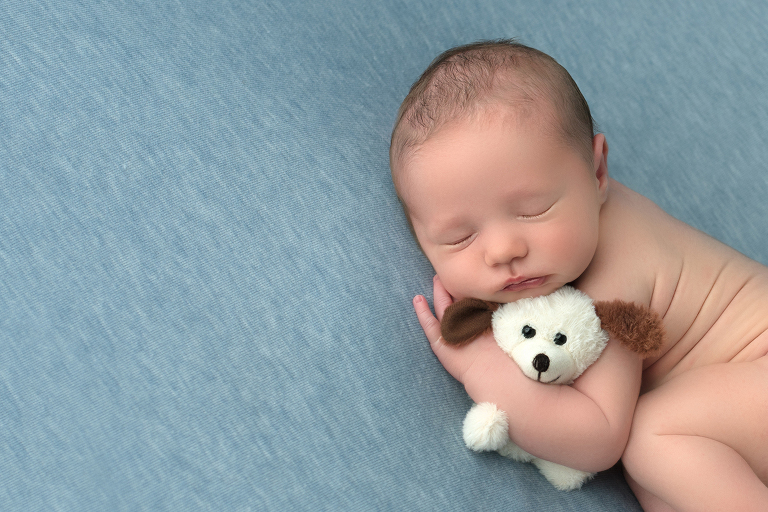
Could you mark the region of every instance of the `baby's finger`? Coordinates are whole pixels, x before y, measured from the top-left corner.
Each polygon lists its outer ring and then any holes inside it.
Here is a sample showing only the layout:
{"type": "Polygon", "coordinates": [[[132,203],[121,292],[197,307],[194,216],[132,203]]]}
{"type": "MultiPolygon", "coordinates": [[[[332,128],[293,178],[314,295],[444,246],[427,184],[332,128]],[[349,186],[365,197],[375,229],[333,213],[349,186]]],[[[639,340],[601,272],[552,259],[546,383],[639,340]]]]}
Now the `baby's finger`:
{"type": "Polygon", "coordinates": [[[435,344],[441,336],[440,323],[432,313],[430,309],[427,301],[422,295],[414,297],[413,304],[417,317],[422,328],[431,345],[435,344]]]}
{"type": "Polygon", "coordinates": [[[438,320],[442,321],[442,317],[445,310],[454,302],[453,298],[445,288],[437,275],[434,278],[434,288],[433,292],[435,311],[438,320]]]}

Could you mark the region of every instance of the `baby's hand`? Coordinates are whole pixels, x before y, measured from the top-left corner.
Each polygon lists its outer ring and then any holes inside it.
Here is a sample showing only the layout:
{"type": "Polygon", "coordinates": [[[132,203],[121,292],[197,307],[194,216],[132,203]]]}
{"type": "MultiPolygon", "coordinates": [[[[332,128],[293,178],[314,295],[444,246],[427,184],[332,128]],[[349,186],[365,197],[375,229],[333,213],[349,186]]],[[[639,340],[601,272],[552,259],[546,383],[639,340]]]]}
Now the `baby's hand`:
{"type": "Polygon", "coordinates": [[[446,344],[441,335],[440,322],[447,307],[455,301],[442,284],[438,276],[434,277],[434,303],[436,316],[432,314],[426,299],[420,295],[414,298],[413,303],[419,322],[429,341],[433,351],[446,370],[455,378],[466,385],[466,377],[469,372],[483,374],[489,363],[508,359],[498,346],[490,331],[484,334],[469,344],[459,347],[446,344]]]}

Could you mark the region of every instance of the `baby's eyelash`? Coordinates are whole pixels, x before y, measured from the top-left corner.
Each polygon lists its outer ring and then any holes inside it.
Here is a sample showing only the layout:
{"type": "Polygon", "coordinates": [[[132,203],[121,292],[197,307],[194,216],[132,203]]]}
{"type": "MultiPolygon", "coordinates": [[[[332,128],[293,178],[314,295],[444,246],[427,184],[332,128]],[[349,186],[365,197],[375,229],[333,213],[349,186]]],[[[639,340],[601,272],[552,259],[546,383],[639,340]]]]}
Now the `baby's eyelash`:
{"type": "Polygon", "coordinates": [[[457,246],[469,240],[472,236],[471,234],[454,242],[447,243],[446,245],[451,246],[457,246]]]}
{"type": "Polygon", "coordinates": [[[527,219],[536,219],[541,217],[547,213],[554,205],[555,204],[552,205],[542,212],[534,215],[520,215],[520,218],[527,219]]]}

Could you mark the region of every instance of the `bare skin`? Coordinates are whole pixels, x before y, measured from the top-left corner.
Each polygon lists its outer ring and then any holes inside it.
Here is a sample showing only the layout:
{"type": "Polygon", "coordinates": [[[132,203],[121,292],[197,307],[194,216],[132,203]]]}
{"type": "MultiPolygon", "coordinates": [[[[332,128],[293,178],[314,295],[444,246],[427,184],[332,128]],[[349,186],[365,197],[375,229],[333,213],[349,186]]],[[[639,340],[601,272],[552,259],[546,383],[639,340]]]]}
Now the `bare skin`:
{"type": "Polygon", "coordinates": [[[575,151],[553,140],[536,136],[536,128],[500,119],[459,123],[439,133],[423,145],[409,168],[404,193],[418,239],[436,271],[434,294],[435,317],[423,296],[414,298],[415,311],[437,357],[476,402],[491,401],[510,414],[510,437],[526,451],[548,460],[587,471],[606,470],[621,457],[631,486],[645,510],[768,510],[768,269],[663,212],[649,200],[607,177],[607,145],[602,134],[593,139],[594,162],[579,164],[575,151]],[[622,299],[651,307],[662,316],[669,337],[659,356],[643,361],[612,340],[599,360],[571,386],[545,386],[527,379],[487,334],[462,349],[446,346],[439,338],[439,321],[446,307],[456,299],[471,296],[503,302],[549,293],[569,281],[596,300],[622,299]],[[556,188],[562,182],[578,192],[581,203],[556,188]],[[583,243],[563,241],[576,228],[583,243]],[[586,225],[563,230],[570,218],[586,225]],[[538,217],[539,203],[548,208],[552,197],[555,204],[538,217]],[[590,236],[592,223],[597,231],[594,241],[590,236]],[[566,248],[572,258],[560,260],[566,248]],[[516,186],[526,190],[517,196],[516,186]]]}

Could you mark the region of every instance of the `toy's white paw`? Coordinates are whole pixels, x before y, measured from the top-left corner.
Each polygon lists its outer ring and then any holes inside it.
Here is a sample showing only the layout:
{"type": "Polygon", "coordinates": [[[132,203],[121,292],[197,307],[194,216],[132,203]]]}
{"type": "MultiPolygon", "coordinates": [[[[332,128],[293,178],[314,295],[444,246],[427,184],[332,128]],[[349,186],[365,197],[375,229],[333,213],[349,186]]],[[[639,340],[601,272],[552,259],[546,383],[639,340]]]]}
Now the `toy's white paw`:
{"type": "Polygon", "coordinates": [[[534,457],[532,455],[525,451],[510,440],[503,447],[498,450],[499,453],[504,456],[512,459],[517,461],[526,463],[532,461],[534,457]]]}
{"type": "Polygon", "coordinates": [[[595,476],[595,474],[574,469],[551,462],[540,459],[535,459],[533,463],[553,486],[559,490],[567,491],[578,489],[588,480],[595,476]]]}
{"type": "Polygon", "coordinates": [[[473,405],[466,415],[463,425],[463,437],[467,447],[475,451],[490,451],[497,450],[508,443],[508,421],[505,413],[497,408],[495,404],[485,402],[473,405]]]}

